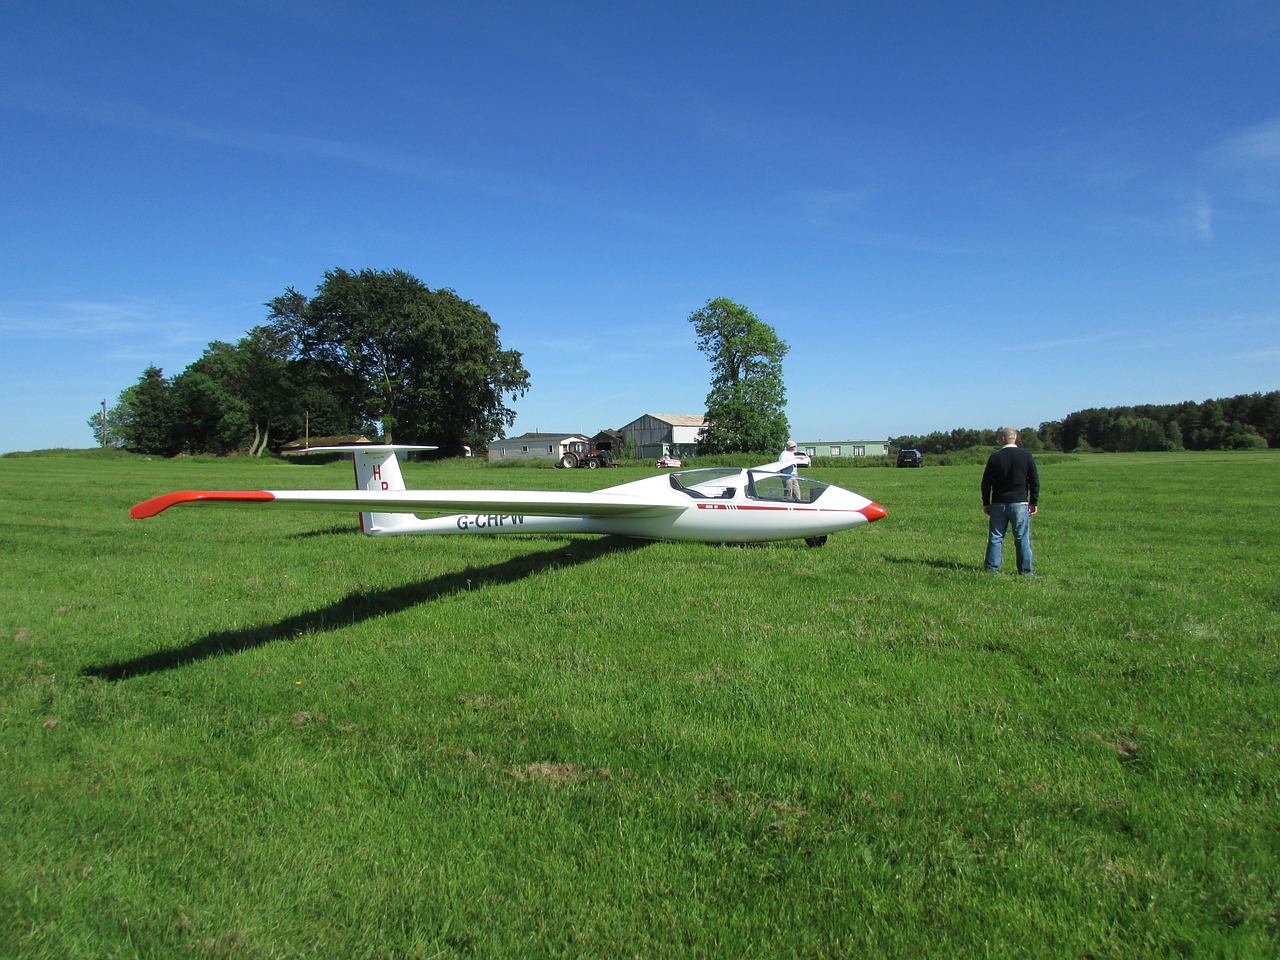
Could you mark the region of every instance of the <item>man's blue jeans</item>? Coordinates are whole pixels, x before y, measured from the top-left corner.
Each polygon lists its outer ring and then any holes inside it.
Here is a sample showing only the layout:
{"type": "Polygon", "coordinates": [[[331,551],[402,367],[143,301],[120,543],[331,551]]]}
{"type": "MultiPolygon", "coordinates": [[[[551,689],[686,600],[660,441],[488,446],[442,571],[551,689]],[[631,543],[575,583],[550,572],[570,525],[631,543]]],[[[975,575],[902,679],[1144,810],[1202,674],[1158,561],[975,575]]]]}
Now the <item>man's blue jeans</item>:
{"type": "Polygon", "coordinates": [[[988,572],[999,572],[1003,554],[1003,544],[1009,525],[1013,526],[1018,574],[1033,575],[1033,563],[1030,510],[1029,503],[992,503],[989,518],[989,537],[984,566],[988,572]]]}

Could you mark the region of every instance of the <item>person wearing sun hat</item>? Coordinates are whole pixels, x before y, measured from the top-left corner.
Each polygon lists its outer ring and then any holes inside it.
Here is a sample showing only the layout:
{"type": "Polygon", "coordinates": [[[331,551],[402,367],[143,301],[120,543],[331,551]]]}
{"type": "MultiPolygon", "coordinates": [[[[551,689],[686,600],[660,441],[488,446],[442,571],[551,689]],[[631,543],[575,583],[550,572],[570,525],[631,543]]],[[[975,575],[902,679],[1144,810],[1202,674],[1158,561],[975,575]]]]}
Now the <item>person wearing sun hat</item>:
{"type": "Polygon", "coordinates": [[[797,445],[794,440],[788,440],[778,459],[784,465],[780,472],[784,478],[784,487],[786,499],[800,502],[801,498],[796,451],[797,445]]]}

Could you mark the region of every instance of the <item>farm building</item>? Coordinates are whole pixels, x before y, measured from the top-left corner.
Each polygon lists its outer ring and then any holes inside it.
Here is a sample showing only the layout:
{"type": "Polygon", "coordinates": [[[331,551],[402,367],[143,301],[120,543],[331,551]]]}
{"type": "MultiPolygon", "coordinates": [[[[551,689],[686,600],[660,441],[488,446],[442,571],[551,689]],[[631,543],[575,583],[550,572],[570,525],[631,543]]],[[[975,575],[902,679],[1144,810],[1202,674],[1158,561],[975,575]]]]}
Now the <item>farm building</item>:
{"type": "Polygon", "coordinates": [[[367,444],[372,442],[364,435],[342,435],[338,436],[308,437],[292,441],[283,445],[280,449],[281,456],[290,457],[307,456],[310,452],[310,448],[317,447],[347,446],[357,444],[367,444]]]}
{"type": "Polygon", "coordinates": [[[599,450],[608,451],[616,460],[621,454],[625,438],[621,431],[604,429],[591,438],[591,448],[599,450]]]}
{"type": "Polygon", "coordinates": [[[889,451],[889,440],[880,440],[807,441],[797,441],[798,448],[812,457],[848,457],[887,456],[889,451]]]}
{"type": "Polygon", "coordinates": [[[518,459],[549,459],[558,460],[575,444],[590,444],[588,438],[578,434],[556,433],[526,433],[517,437],[496,440],[489,444],[488,453],[489,460],[518,459]]]}
{"type": "Polygon", "coordinates": [[[647,414],[620,428],[620,432],[634,443],[635,457],[643,459],[659,457],[669,454],[680,456],[690,456],[696,453],[699,436],[706,422],[705,415],[660,414],[647,414]]]}
{"type": "MultiPolygon", "coordinates": [[[[628,442],[636,459],[652,459],[671,454],[681,457],[696,456],[699,436],[706,423],[705,415],[647,414],[616,430],[603,430],[590,438],[583,434],[533,432],[516,437],[496,440],[489,445],[489,459],[549,459],[559,461],[569,450],[597,449],[610,451],[615,459],[621,456],[624,442],[628,442]]],[[[798,441],[798,448],[813,457],[850,457],[885,456],[890,452],[887,440],[798,441]]]]}

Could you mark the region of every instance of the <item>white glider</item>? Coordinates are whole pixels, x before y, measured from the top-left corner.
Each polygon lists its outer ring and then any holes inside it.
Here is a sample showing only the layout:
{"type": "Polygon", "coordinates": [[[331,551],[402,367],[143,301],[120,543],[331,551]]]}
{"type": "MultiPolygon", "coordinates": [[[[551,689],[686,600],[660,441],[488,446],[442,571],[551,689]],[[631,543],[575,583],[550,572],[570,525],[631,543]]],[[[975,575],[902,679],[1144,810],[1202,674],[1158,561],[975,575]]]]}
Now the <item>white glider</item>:
{"type": "Polygon", "coordinates": [[[315,452],[341,452],[354,454],[357,490],[183,491],[159,496],[130,508],[134,519],[150,518],[175,505],[232,505],[360,512],[362,531],[377,536],[417,534],[572,533],[611,534],[658,540],[733,543],[796,539],[818,546],[829,534],[885,518],[884,507],[849,490],[803,477],[799,478],[799,498],[790,498],[778,463],[751,468],[707,468],[676,471],[591,492],[487,490],[406,490],[396,455],[397,451],[435,449],[421,446],[366,444],[352,447],[313,448],[315,452]]]}

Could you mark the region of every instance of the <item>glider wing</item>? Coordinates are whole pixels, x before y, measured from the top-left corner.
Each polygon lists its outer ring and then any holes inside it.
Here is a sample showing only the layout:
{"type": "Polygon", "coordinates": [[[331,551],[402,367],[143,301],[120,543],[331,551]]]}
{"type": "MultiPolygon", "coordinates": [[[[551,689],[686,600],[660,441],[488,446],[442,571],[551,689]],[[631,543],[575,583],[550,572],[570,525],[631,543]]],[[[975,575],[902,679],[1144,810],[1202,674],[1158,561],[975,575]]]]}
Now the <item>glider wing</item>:
{"type": "Polygon", "coordinates": [[[382,491],[346,490],[278,490],[274,491],[180,491],[152,498],[131,508],[130,515],[137,520],[152,517],[173,506],[218,504],[231,506],[268,505],[289,508],[353,512],[406,513],[433,515],[461,513],[499,514],[561,517],[623,517],[650,518],[674,515],[685,511],[685,505],[657,502],[623,494],[488,490],[400,490],[382,491]]]}

